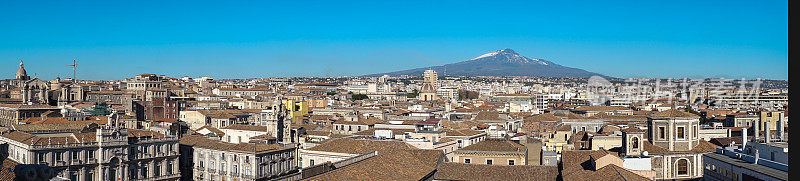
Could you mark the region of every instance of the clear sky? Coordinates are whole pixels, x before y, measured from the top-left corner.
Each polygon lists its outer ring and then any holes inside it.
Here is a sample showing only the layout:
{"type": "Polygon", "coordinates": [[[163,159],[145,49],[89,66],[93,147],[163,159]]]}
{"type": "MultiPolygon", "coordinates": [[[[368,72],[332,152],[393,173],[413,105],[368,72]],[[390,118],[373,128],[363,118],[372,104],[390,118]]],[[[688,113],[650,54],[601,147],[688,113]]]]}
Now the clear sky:
{"type": "Polygon", "coordinates": [[[27,1],[1,1],[0,7],[0,79],[12,78],[22,58],[30,75],[49,80],[57,76],[70,77],[73,71],[65,65],[78,58],[78,78],[97,80],[121,79],[144,73],[162,74],[173,77],[190,76],[211,76],[217,78],[237,78],[303,76],[353,76],[460,62],[499,49],[510,48],[530,58],[542,58],[559,64],[617,77],[700,78],[706,77],[788,79],[788,1],[584,1],[373,1],[181,1],[138,1],[125,2],[115,1],[55,1],[49,2],[27,1]]]}

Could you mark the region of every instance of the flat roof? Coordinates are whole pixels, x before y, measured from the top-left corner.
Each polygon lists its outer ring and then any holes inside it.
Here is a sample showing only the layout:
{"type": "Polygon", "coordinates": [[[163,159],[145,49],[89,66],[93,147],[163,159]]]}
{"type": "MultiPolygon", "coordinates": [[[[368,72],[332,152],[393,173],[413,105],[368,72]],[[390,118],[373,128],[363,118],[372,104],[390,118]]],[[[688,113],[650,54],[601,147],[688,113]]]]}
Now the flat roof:
{"type": "Polygon", "coordinates": [[[772,142],[770,143],[761,143],[769,146],[771,146],[783,148],[788,148],[788,143],[786,142],[772,142]]]}
{"type": "Polygon", "coordinates": [[[775,178],[782,180],[789,180],[788,172],[769,167],[761,165],[751,163],[743,160],[732,158],[728,156],[716,153],[708,153],[703,155],[732,165],[750,170],[759,173],[775,178]]]}

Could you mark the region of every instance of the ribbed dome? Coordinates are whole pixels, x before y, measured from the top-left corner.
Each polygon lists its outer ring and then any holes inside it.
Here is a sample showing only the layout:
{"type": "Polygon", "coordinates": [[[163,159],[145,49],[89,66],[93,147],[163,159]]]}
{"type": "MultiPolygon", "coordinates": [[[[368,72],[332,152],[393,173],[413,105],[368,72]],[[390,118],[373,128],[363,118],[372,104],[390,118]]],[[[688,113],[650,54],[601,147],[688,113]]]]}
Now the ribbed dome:
{"type": "Polygon", "coordinates": [[[433,85],[426,83],[424,83],[423,86],[422,86],[420,91],[423,92],[436,92],[435,87],[434,89],[433,85]]]}
{"type": "Polygon", "coordinates": [[[25,70],[22,62],[20,62],[20,67],[17,72],[16,75],[16,76],[19,80],[19,78],[27,77],[27,75],[26,70],[25,70]]]}

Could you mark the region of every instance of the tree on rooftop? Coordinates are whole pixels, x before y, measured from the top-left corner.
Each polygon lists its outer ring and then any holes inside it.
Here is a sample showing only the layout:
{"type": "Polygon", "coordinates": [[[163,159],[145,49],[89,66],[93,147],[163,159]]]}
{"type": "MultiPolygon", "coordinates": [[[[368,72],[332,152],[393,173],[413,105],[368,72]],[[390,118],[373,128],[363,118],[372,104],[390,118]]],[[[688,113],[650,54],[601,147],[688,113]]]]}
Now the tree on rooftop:
{"type": "Polygon", "coordinates": [[[353,94],[352,96],[353,100],[361,100],[368,99],[368,96],[364,94],[353,94]]]}

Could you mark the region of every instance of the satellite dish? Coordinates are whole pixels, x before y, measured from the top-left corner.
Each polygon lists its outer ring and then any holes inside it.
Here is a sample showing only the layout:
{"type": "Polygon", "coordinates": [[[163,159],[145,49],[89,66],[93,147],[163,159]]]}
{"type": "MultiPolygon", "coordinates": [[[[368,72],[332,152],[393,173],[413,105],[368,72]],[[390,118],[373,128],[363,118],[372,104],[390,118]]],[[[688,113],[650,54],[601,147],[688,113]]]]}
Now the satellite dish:
{"type": "Polygon", "coordinates": [[[642,156],[648,156],[648,151],[643,151],[642,154],[642,156]]]}

